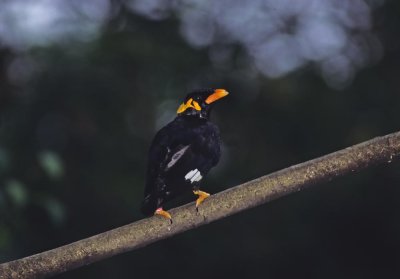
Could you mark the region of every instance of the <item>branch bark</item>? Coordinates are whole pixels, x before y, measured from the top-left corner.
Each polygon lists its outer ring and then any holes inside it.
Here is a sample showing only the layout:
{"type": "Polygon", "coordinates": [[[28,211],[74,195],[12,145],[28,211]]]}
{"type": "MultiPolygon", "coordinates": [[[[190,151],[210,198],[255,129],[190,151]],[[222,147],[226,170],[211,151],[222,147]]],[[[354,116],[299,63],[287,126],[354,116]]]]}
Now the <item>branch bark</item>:
{"type": "Polygon", "coordinates": [[[194,204],[192,203],[170,210],[175,222],[171,225],[167,220],[157,216],[145,219],[57,248],[24,258],[9,262],[0,264],[0,279],[19,278],[43,278],[86,265],[118,254],[136,249],[157,241],[231,215],[314,185],[332,180],[336,177],[364,169],[373,165],[390,162],[400,155],[400,131],[386,136],[376,138],[354,146],[308,161],[256,179],[213,195],[202,204],[200,211],[196,212],[194,204]]]}

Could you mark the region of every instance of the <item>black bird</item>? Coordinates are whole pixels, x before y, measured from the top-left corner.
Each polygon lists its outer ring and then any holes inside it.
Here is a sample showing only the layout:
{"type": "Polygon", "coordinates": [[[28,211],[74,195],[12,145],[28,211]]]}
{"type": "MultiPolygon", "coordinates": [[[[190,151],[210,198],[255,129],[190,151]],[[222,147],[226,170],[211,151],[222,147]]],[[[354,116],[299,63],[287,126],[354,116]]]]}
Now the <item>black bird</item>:
{"type": "Polygon", "coordinates": [[[218,162],[220,158],[220,141],[219,130],[216,125],[209,121],[210,112],[215,102],[229,94],[225,89],[203,89],[194,91],[187,95],[184,101],[179,107],[177,111],[177,116],[174,120],[158,131],[153,140],[149,152],[148,165],[147,169],[145,191],[145,196],[141,210],[146,215],[157,214],[165,217],[171,220],[171,216],[168,212],[163,210],[163,204],[185,191],[192,189],[194,194],[199,196],[196,202],[196,209],[210,195],[200,190],[200,181],[218,162]]]}

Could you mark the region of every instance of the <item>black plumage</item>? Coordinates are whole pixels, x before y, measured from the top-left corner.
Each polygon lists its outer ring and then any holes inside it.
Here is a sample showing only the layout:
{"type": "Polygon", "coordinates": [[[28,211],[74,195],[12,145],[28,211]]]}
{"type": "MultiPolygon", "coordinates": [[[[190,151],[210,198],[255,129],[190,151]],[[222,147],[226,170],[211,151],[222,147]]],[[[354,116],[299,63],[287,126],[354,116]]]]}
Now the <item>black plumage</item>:
{"type": "MultiPolygon", "coordinates": [[[[220,137],[218,127],[209,120],[210,112],[215,101],[227,95],[227,91],[220,89],[204,89],[190,93],[179,108],[177,117],[171,122],[157,132],[154,138],[149,151],[148,166],[146,175],[145,196],[142,206],[142,212],[146,215],[155,214],[157,209],[161,209],[165,202],[188,190],[199,191],[200,181],[218,162],[221,154],[220,147],[220,137]]],[[[208,194],[200,191],[201,193],[208,194]]]]}

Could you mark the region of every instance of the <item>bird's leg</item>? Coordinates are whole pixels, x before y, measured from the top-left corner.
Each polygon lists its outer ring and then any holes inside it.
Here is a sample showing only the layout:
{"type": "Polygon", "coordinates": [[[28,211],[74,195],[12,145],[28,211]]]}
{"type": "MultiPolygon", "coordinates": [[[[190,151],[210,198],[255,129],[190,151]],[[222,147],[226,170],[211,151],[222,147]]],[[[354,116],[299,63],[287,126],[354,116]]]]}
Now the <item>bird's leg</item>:
{"type": "Polygon", "coordinates": [[[196,201],[196,210],[198,210],[198,206],[207,198],[211,195],[210,194],[206,192],[198,190],[193,190],[193,192],[194,194],[199,196],[197,200],[196,201]]]}
{"type": "Polygon", "coordinates": [[[159,215],[163,217],[168,219],[171,223],[172,225],[172,217],[169,212],[168,212],[162,209],[164,208],[160,207],[159,208],[158,207],[154,213],[154,215],[159,215]]]}

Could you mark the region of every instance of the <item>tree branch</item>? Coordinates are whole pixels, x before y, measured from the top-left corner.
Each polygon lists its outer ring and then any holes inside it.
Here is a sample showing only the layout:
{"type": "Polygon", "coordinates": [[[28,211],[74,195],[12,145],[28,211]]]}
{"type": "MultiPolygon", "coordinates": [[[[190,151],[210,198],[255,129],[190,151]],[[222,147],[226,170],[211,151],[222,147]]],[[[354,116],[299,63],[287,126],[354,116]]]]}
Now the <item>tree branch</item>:
{"type": "Polygon", "coordinates": [[[299,191],[310,186],[332,180],[333,178],[364,169],[372,165],[383,163],[389,163],[396,157],[400,156],[400,131],[383,137],[379,137],[307,162],[299,164],[226,190],[212,196],[201,205],[200,212],[196,212],[194,204],[190,203],[170,211],[174,219],[174,223],[171,226],[167,220],[157,216],[141,220],[67,245],[24,258],[6,263],[0,264],[0,279],[19,278],[40,278],[50,276],[104,259],[115,255],[142,247],[154,242],[200,226],[270,201],[293,192],[299,191]]]}

